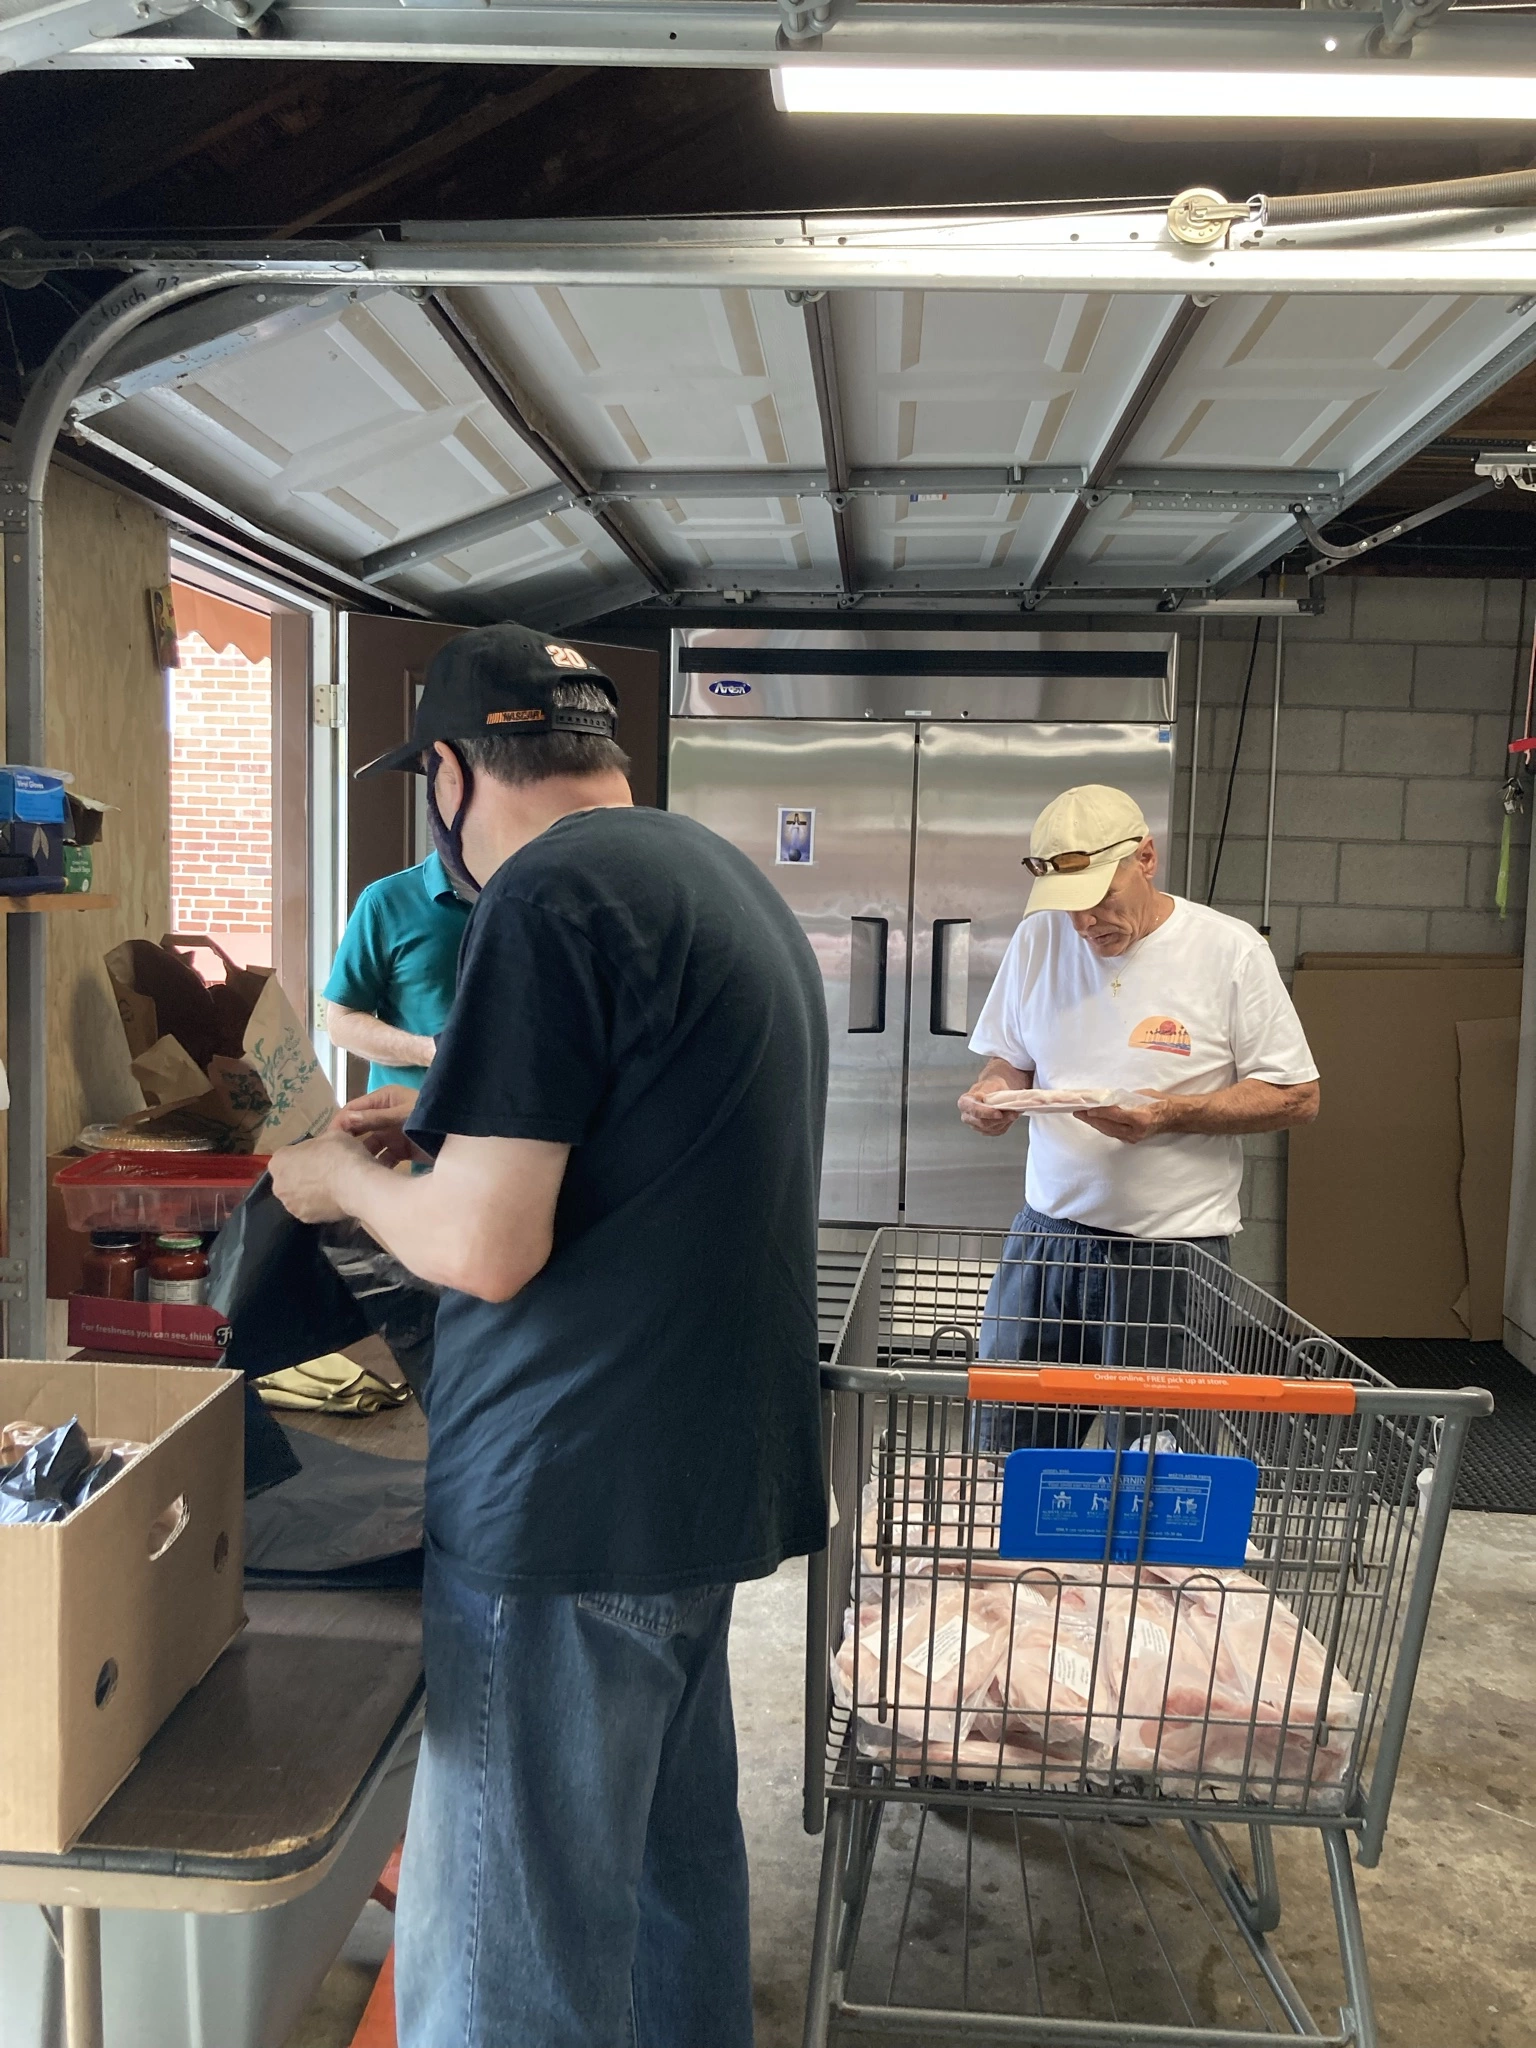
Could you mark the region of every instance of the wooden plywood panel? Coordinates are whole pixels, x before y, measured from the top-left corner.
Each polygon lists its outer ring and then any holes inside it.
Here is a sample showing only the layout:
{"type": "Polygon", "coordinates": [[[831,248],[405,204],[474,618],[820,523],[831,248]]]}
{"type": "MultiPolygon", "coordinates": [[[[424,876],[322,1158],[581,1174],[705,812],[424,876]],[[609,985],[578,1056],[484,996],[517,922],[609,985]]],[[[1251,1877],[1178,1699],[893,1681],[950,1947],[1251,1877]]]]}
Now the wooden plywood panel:
{"type": "Polygon", "coordinates": [[[158,937],[170,928],[169,765],[165,683],[152,647],[146,592],[169,579],[167,530],[151,511],[111,490],[56,468],[49,479],[45,518],[47,585],[46,633],[48,765],[73,769],[80,790],[115,806],[95,854],[97,887],[118,897],[117,909],[48,921],[49,1141],[50,1152],[70,1143],[83,1123],[142,1106],[101,957],[124,937],[158,937]]]}

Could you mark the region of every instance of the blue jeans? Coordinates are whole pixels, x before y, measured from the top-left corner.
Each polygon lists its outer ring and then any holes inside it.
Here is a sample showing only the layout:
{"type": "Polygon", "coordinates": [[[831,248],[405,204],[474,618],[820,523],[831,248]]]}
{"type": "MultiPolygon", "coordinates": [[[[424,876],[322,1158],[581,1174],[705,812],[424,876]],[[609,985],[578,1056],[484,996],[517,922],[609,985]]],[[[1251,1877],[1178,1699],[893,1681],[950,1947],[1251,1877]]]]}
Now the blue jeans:
{"type": "MultiPolygon", "coordinates": [[[[1097,1366],[1135,1370],[1219,1369],[1225,1348],[1223,1304],[1193,1276],[1198,1261],[1186,1255],[1189,1248],[1230,1266],[1229,1239],[1144,1240],[1047,1216],[1026,1206],[1015,1219],[985,1305],[978,1350],[981,1359],[1097,1366]],[[1190,1356],[1190,1327],[1196,1326],[1198,1356],[1190,1356]]],[[[977,1410],[977,1449],[999,1453],[1022,1447],[1058,1448],[1077,1444],[1093,1418],[1074,1408],[1012,1408],[988,1405],[977,1410]]]]}
{"type": "Polygon", "coordinates": [[[661,1595],[487,1595],[462,1584],[429,1556],[423,1597],[428,1720],[406,1839],[397,1925],[397,2004],[399,2048],[752,2048],[747,1859],[737,1808],[736,1752],[726,1656],[733,1587],[714,1586],[661,1595]]]}

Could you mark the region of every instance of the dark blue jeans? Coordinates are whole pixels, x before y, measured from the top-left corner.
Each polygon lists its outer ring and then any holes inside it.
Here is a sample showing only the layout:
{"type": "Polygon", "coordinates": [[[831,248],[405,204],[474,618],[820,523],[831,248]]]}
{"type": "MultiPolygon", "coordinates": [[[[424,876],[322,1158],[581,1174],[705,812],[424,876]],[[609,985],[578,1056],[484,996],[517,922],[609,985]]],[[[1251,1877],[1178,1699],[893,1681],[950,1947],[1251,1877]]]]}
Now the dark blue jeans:
{"type": "Polygon", "coordinates": [[[726,1656],[733,1587],[716,1586],[663,1595],[489,1596],[465,1586],[429,1558],[423,1596],[428,1721],[407,1833],[397,1927],[397,2011],[400,2048],[752,2048],[747,1865],[737,1806],[736,1752],[726,1656]]]}
{"type": "MultiPolygon", "coordinates": [[[[1190,1324],[1211,1321],[1210,1289],[1194,1279],[1190,1249],[1230,1266],[1229,1239],[1145,1240],[1048,1217],[1026,1206],[1015,1219],[984,1309],[979,1346],[982,1359],[1097,1366],[1134,1370],[1216,1366],[1215,1358],[1188,1356],[1190,1324]]],[[[1021,1447],[1060,1448],[1078,1443],[1092,1420],[1077,1409],[984,1407],[978,1409],[977,1448],[1000,1453],[1021,1447]]]]}

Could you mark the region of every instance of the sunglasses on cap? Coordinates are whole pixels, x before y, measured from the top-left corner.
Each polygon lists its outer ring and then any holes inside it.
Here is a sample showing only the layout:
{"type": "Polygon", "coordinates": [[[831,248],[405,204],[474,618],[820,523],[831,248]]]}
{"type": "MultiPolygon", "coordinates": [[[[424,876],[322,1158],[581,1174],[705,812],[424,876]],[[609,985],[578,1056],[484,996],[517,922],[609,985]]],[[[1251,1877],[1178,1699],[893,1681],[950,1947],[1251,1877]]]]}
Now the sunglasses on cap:
{"type": "Polygon", "coordinates": [[[1033,877],[1040,878],[1052,873],[1069,874],[1082,872],[1101,856],[1120,846],[1138,847],[1145,835],[1135,835],[1091,851],[1071,851],[1048,857],[1025,856],[1021,863],[1033,877]]]}

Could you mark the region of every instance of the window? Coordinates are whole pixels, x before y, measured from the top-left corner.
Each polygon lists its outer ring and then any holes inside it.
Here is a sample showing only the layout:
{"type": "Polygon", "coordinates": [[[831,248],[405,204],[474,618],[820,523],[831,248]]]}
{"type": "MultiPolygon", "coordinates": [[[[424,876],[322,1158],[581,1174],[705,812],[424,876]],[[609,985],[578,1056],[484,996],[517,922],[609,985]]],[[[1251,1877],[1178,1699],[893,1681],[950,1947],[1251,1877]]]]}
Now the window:
{"type": "Polygon", "coordinates": [[[274,966],[272,615],[180,582],[173,586],[181,665],[169,672],[169,722],[171,737],[171,861],[173,920],[178,934],[208,936],[241,965],[274,966]]]}

